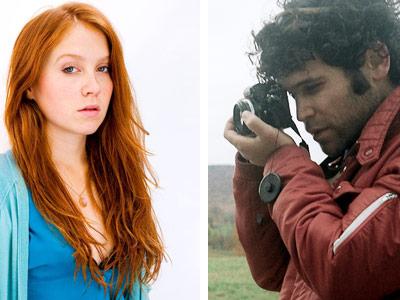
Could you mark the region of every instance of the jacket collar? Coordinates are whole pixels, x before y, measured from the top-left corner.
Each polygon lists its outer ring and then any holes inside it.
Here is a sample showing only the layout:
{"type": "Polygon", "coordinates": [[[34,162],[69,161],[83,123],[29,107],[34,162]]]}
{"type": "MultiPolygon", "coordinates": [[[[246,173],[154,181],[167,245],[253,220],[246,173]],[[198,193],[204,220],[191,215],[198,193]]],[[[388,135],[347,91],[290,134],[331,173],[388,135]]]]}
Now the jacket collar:
{"type": "Polygon", "coordinates": [[[379,157],[382,149],[383,144],[389,128],[400,109],[400,87],[396,87],[393,91],[381,104],[366,124],[361,133],[360,137],[356,143],[358,146],[358,152],[356,157],[359,163],[362,165],[376,161],[379,157]]]}

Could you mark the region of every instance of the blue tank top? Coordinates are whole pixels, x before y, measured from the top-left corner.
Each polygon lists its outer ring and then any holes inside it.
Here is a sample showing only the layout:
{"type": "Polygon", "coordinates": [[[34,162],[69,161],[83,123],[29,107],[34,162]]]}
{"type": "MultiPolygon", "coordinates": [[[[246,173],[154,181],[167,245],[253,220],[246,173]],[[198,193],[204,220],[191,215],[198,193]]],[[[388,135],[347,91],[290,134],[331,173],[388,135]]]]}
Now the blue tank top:
{"type": "MultiPolygon", "coordinates": [[[[56,227],[46,222],[35,206],[30,193],[29,194],[29,255],[28,278],[28,300],[56,300],[85,299],[110,299],[110,292],[108,288],[105,295],[103,287],[93,280],[90,280],[90,271],[85,282],[81,270],[77,273],[76,280],[74,278],[75,264],[75,260],[73,256],[74,249],[70,246],[56,227]]],[[[107,283],[111,283],[112,269],[104,273],[104,278],[107,283]]],[[[121,300],[125,299],[121,292],[116,299],[121,300]]]]}

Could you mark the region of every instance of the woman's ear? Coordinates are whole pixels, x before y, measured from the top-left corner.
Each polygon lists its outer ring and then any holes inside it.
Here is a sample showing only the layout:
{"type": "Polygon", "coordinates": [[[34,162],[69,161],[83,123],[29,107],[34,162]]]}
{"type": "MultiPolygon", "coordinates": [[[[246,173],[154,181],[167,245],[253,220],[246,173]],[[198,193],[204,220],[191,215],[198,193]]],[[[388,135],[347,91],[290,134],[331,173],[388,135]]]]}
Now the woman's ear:
{"type": "Polygon", "coordinates": [[[365,54],[365,62],[361,69],[362,69],[363,73],[367,75],[371,80],[376,81],[380,81],[388,78],[390,67],[390,55],[386,45],[378,41],[374,47],[368,49],[365,54]]]}
{"type": "Polygon", "coordinates": [[[31,87],[27,89],[26,94],[26,95],[29,100],[33,100],[35,99],[33,89],[32,87],[31,87]]]}

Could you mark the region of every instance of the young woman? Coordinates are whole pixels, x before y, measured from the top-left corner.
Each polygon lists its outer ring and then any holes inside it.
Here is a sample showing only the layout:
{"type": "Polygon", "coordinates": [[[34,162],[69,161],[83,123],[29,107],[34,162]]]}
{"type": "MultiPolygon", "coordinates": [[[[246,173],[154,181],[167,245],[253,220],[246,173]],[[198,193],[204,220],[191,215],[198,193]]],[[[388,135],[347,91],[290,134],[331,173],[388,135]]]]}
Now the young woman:
{"type": "Polygon", "coordinates": [[[164,251],[156,226],[149,193],[149,185],[155,182],[146,157],[147,153],[144,147],[144,130],[135,104],[124,61],[120,42],[110,23],[98,10],[86,4],[68,3],[40,14],[25,25],[15,44],[11,60],[8,80],[5,122],[13,149],[0,157],[0,299],[143,299],[147,299],[146,284],[155,279],[158,274],[164,251]]]}

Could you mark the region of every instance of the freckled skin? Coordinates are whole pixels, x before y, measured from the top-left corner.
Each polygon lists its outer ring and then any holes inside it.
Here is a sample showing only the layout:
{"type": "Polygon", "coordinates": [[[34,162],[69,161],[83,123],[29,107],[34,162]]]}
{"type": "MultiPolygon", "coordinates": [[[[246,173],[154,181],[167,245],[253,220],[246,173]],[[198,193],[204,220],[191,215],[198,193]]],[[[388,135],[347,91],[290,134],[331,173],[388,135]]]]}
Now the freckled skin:
{"type": "MultiPolygon", "coordinates": [[[[52,152],[57,154],[55,161],[65,182],[69,182],[67,187],[75,201],[79,203],[77,192],[73,192],[69,186],[73,186],[77,190],[82,191],[82,182],[85,182],[86,162],[81,165],[77,164],[68,165],[69,155],[74,156],[73,152],[84,153],[86,136],[96,132],[106,116],[113,89],[113,83],[109,71],[109,50],[106,38],[102,32],[78,22],[68,31],[60,42],[52,51],[46,61],[39,79],[36,84],[29,89],[27,95],[37,103],[46,120],[46,129],[52,152]],[[78,111],[93,104],[99,108],[99,113],[94,115],[86,114],[78,111]]],[[[84,207],[77,205],[84,217],[90,224],[87,229],[89,234],[102,245],[100,249],[94,245],[90,245],[94,260],[99,263],[102,256],[108,256],[113,246],[113,242],[105,228],[101,213],[95,203],[100,201],[96,190],[93,190],[94,196],[84,207]]],[[[88,199],[87,191],[82,194],[88,199]]]]}
{"type": "Polygon", "coordinates": [[[108,62],[109,51],[106,38],[102,32],[78,22],[65,35],[58,45],[53,49],[48,58],[38,81],[28,92],[28,97],[34,99],[47,120],[47,130],[53,135],[62,136],[66,134],[81,135],[88,135],[94,133],[105,118],[113,90],[113,84],[108,69],[108,62]],[[94,117],[88,117],[78,111],[89,105],[99,105],[100,113],[94,117]],[[65,54],[72,54],[78,56],[69,56],[65,54]]]}

